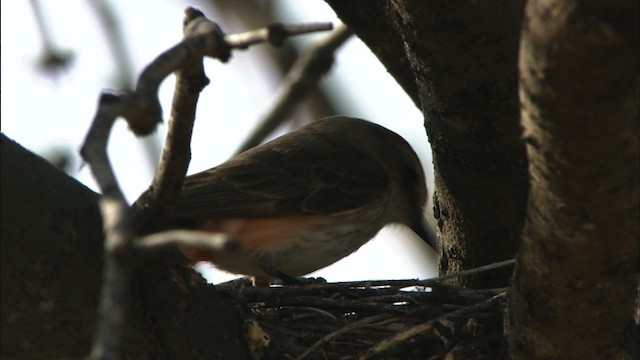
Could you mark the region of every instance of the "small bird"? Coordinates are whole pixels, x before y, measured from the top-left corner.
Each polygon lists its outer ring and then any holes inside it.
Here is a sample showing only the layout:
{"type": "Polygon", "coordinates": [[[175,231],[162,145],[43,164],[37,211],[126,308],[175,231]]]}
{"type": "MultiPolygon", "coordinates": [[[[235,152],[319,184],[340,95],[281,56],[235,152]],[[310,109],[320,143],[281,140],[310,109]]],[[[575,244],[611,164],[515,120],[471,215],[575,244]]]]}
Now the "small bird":
{"type": "Polygon", "coordinates": [[[424,173],[418,158],[408,143],[397,134],[379,125],[360,119],[336,116],[320,120],[271,141],[248,150],[209,170],[186,177],[176,205],[176,216],[181,223],[202,231],[225,234],[238,243],[232,251],[215,251],[198,248],[180,248],[192,261],[208,261],[224,271],[254,276],[254,283],[267,284],[279,277],[304,275],[329,265],[352,253],[376,235],[381,228],[390,223],[404,224],[429,243],[430,236],[422,210],[428,197],[424,173]]]}

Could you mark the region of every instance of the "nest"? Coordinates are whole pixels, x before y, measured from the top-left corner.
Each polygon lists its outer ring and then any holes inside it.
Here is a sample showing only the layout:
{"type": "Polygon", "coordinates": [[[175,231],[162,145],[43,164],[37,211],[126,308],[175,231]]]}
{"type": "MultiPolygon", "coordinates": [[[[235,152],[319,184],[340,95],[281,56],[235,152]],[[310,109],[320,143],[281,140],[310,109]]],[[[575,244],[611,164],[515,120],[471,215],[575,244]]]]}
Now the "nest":
{"type": "Polygon", "coordinates": [[[254,359],[486,359],[497,358],[502,339],[502,319],[507,297],[507,288],[475,290],[448,285],[432,280],[389,280],[330,283],[319,283],[291,286],[275,286],[264,288],[240,285],[219,286],[221,294],[229,299],[245,319],[245,333],[254,359]]]}

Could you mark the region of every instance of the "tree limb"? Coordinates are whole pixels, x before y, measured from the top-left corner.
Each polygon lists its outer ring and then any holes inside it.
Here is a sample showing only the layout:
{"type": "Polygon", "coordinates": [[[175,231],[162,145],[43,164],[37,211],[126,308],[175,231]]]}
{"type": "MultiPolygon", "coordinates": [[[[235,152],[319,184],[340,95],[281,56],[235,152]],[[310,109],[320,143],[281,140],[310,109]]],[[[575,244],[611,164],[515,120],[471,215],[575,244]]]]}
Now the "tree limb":
{"type": "MultiPolygon", "coordinates": [[[[521,139],[517,93],[517,54],[521,16],[524,0],[507,2],[499,1],[467,2],[389,1],[382,3],[328,1],[341,18],[374,52],[399,82],[405,82],[407,68],[412,72],[409,78],[417,83],[416,89],[425,119],[425,125],[432,149],[435,175],[434,214],[438,223],[441,247],[438,254],[440,273],[456,272],[486,264],[513,258],[518,248],[525,211],[527,190],[526,155],[521,139]],[[392,54],[396,58],[389,59],[379,53],[380,49],[393,49],[392,54]]],[[[464,285],[478,287],[505,286],[510,279],[512,272],[505,270],[452,280],[464,285]]],[[[403,85],[409,95],[415,94],[403,85]]]]}
{"type": "Polygon", "coordinates": [[[634,302],[637,297],[640,204],[639,121],[639,48],[638,1],[630,0],[609,4],[584,1],[528,1],[520,54],[520,97],[522,104],[522,117],[532,180],[524,236],[513,282],[513,294],[509,309],[508,340],[512,358],[523,359],[559,358],[568,359],[600,358],[613,359],[635,358],[638,354],[637,329],[633,321],[634,302]]]}
{"type": "Polygon", "coordinates": [[[296,61],[280,86],[279,94],[257,126],[249,136],[240,146],[236,153],[240,153],[258,145],[283,122],[288,114],[297,105],[315,88],[322,77],[327,74],[333,65],[335,51],[353,35],[344,24],[302,53],[296,61]]]}

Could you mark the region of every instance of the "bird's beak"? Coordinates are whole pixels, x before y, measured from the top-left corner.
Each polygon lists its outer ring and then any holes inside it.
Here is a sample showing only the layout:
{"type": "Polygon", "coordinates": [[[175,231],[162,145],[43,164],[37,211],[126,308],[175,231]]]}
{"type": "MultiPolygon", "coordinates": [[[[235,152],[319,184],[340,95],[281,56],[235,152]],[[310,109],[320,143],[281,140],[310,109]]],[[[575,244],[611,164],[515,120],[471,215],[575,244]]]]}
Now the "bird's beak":
{"type": "Polygon", "coordinates": [[[421,213],[412,219],[410,224],[408,224],[410,229],[417,235],[421,238],[429,245],[435,250],[437,250],[436,245],[436,241],[437,237],[434,231],[430,225],[421,213]]]}

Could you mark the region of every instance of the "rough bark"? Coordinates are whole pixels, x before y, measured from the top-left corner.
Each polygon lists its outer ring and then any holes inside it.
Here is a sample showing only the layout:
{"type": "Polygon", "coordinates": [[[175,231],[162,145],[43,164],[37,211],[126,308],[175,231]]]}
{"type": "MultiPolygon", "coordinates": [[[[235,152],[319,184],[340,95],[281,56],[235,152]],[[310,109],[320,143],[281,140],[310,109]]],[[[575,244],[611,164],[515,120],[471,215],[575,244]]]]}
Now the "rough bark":
{"type": "Polygon", "coordinates": [[[354,0],[347,1],[333,0],[326,1],[331,6],[341,19],[370,49],[378,58],[388,71],[392,75],[418,108],[422,108],[414,74],[404,51],[401,35],[395,27],[393,17],[388,16],[387,3],[382,1],[354,0]]]}
{"type": "MultiPolygon", "coordinates": [[[[522,98],[533,184],[524,241],[514,282],[507,334],[512,358],[632,358],[637,339],[631,315],[637,291],[639,193],[638,132],[638,2],[621,1],[601,7],[570,6],[565,2],[532,2],[527,16],[523,62],[522,98]]],[[[388,56],[377,55],[413,98],[421,100],[436,167],[436,206],[443,245],[440,256],[442,272],[449,272],[511,257],[517,248],[525,211],[527,184],[525,148],[519,142],[516,59],[522,2],[365,2],[327,1],[371,48],[385,48],[388,56]],[[409,80],[418,79],[413,91],[409,80]]],[[[0,253],[2,306],[0,325],[2,358],[84,358],[90,349],[101,277],[101,227],[94,194],[2,136],[2,192],[0,253]]],[[[142,258],[125,333],[124,358],[247,358],[237,317],[218,295],[171,252],[142,258]]],[[[506,282],[507,272],[497,277],[471,279],[462,285],[493,286],[506,282]]]]}
{"type": "Polygon", "coordinates": [[[61,357],[79,358],[88,354],[95,322],[95,307],[101,276],[101,222],[95,194],[88,189],[72,181],[43,160],[28,152],[2,134],[1,143],[1,195],[0,252],[2,308],[0,330],[2,336],[1,356],[11,358],[30,358],[61,357]]]}
{"type": "Polygon", "coordinates": [[[637,273],[640,231],[638,221],[640,217],[639,192],[640,172],[638,99],[639,91],[638,1],[613,2],[531,1],[527,5],[520,59],[520,93],[532,182],[523,241],[514,278],[509,314],[508,338],[512,359],[583,359],[587,358],[608,359],[637,358],[637,330],[632,317],[637,291],[637,273]]]}
{"type": "MultiPolygon", "coordinates": [[[[386,2],[386,16],[380,16],[379,1],[362,7],[348,6],[338,1],[328,1],[343,20],[375,51],[378,47],[393,48],[397,59],[400,41],[404,41],[405,56],[411,65],[424,115],[426,128],[433,152],[435,175],[434,211],[440,232],[439,268],[442,275],[514,257],[518,248],[524,216],[528,181],[524,146],[520,140],[519,109],[517,94],[517,52],[523,5],[524,1],[485,1],[478,3],[455,1],[444,2],[400,1],[386,2]]],[[[464,279],[460,284],[477,287],[505,285],[510,279],[510,269],[464,279]]],[[[402,62],[378,55],[389,69],[402,62]]]]}
{"type": "MultiPolygon", "coordinates": [[[[0,355],[3,359],[20,359],[85,358],[89,352],[94,333],[97,301],[102,277],[102,225],[97,203],[98,195],[2,135],[0,140],[1,166],[1,272],[0,291],[2,298],[0,329],[2,333],[0,355]]],[[[244,343],[239,320],[226,302],[173,252],[140,257],[140,270],[135,275],[132,304],[128,312],[124,334],[123,358],[148,359],[169,358],[192,359],[209,358],[216,359],[247,358],[248,354],[244,343]]]]}

